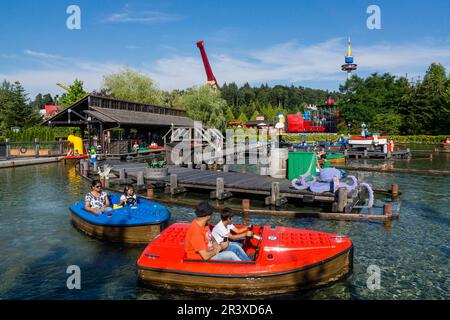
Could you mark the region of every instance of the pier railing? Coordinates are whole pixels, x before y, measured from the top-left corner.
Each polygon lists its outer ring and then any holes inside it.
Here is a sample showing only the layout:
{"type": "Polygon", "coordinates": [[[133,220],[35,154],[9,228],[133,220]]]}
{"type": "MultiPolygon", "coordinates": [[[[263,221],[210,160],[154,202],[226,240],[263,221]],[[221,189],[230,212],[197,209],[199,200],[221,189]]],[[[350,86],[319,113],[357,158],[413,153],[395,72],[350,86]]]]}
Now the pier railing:
{"type": "Polygon", "coordinates": [[[69,142],[65,140],[60,139],[59,141],[39,141],[39,139],[35,139],[34,141],[19,141],[21,142],[7,140],[0,142],[0,158],[10,159],[13,158],[33,157],[37,158],[42,157],[50,157],[66,155],[68,151],[69,147],[69,142]]]}

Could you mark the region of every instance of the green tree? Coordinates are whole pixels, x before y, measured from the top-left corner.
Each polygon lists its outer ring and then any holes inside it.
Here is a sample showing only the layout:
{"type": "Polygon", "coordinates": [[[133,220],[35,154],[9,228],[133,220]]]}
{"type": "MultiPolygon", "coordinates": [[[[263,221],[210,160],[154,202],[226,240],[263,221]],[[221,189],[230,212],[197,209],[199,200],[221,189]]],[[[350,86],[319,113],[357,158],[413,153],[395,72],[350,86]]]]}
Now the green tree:
{"type": "Polygon", "coordinates": [[[226,109],[225,115],[225,119],[227,123],[235,121],[235,117],[233,113],[232,109],[229,105],[226,109]]]}
{"type": "Polygon", "coordinates": [[[109,94],[118,99],[126,100],[140,103],[158,105],[163,105],[164,101],[162,92],[151,78],[127,67],[124,68],[124,69],[117,73],[105,76],[103,82],[103,87],[109,94]]]}
{"type": "Polygon", "coordinates": [[[183,103],[190,117],[195,120],[200,121],[205,125],[210,127],[214,127],[218,129],[225,129],[225,121],[224,110],[226,109],[227,105],[225,100],[221,98],[220,92],[212,90],[209,85],[205,85],[198,88],[189,88],[183,98],[183,103]]]}
{"type": "Polygon", "coordinates": [[[75,79],[74,83],[68,87],[68,92],[64,93],[59,100],[60,104],[64,107],[67,107],[71,105],[75,102],[81,99],[87,95],[87,92],[84,91],[83,85],[83,81],[76,79],[75,79]]]}
{"type": "Polygon", "coordinates": [[[29,102],[25,90],[19,82],[12,84],[6,81],[4,81],[0,88],[0,126],[3,130],[7,130],[13,127],[28,127],[37,124],[41,119],[39,115],[28,102],[29,102]]]}
{"type": "Polygon", "coordinates": [[[400,133],[400,129],[402,122],[402,117],[398,114],[392,112],[388,113],[382,113],[375,115],[375,116],[371,123],[371,131],[376,132],[387,135],[396,135],[400,133]]]}
{"type": "Polygon", "coordinates": [[[251,117],[249,118],[252,120],[256,120],[256,118],[260,115],[262,114],[257,110],[255,110],[255,111],[251,117]]]}
{"type": "Polygon", "coordinates": [[[242,123],[243,124],[244,124],[248,122],[248,118],[246,117],[245,113],[241,113],[238,118],[238,121],[242,123]]]}

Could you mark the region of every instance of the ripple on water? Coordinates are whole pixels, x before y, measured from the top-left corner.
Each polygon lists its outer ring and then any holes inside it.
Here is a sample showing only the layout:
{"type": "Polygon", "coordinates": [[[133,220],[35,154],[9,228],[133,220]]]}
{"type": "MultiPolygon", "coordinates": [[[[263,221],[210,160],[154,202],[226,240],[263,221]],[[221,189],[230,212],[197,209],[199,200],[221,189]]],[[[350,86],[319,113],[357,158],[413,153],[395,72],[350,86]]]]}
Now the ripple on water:
{"type": "MultiPolygon", "coordinates": [[[[50,164],[39,166],[0,170],[0,262],[0,299],[215,299],[213,296],[141,288],[137,286],[135,263],[144,246],[115,245],[86,237],[71,226],[68,206],[81,198],[89,188],[88,183],[78,177],[72,169],[61,164],[50,164]],[[82,291],[71,291],[66,288],[66,270],[68,265],[79,265],[82,271],[82,291]]],[[[391,230],[378,223],[357,223],[276,217],[252,216],[252,223],[312,229],[345,235],[352,239],[355,249],[353,274],[344,280],[328,287],[301,293],[273,296],[277,299],[450,299],[450,280],[448,274],[448,264],[450,253],[448,238],[450,216],[448,192],[450,177],[429,177],[392,174],[364,173],[364,179],[378,188],[388,189],[392,183],[399,183],[403,201],[400,220],[395,222],[391,230]],[[372,264],[381,268],[381,290],[372,291],[368,289],[366,283],[369,276],[367,269],[372,264]]],[[[170,222],[191,221],[195,215],[192,208],[168,206],[173,215],[170,222]]],[[[242,220],[236,217],[236,224],[242,220]]],[[[216,214],[214,222],[219,221],[216,214]]]]}

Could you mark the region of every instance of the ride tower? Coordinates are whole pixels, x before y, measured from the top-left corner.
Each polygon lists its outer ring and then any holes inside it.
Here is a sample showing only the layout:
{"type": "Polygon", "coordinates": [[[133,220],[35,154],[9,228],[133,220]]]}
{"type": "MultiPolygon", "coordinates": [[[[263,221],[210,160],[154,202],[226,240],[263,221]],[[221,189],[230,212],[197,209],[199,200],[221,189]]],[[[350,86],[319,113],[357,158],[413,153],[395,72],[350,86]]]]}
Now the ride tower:
{"type": "Polygon", "coordinates": [[[354,63],[354,59],[352,55],[351,48],[351,41],[349,36],[348,41],[347,54],[345,57],[345,63],[341,66],[341,70],[347,72],[347,79],[348,81],[351,77],[351,75],[352,71],[356,71],[358,67],[357,64],[354,63]]]}

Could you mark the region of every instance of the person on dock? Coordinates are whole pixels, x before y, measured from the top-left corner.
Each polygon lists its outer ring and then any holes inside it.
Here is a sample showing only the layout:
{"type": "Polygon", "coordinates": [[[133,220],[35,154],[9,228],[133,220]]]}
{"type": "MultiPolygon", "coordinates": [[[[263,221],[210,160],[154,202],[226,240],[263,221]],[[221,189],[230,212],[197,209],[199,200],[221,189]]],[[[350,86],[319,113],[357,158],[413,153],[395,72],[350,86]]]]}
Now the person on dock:
{"type": "Polygon", "coordinates": [[[137,204],[138,202],[138,200],[136,194],[134,193],[134,189],[133,185],[127,185],[124,189],[124,191],[120,198],[120,206],[125,206],[129,205],[132,206],[137,204]]]}
{"type": "Polygon", "coordinates": [[[222,251],[225,249],[225,245],[220,245],[216,243],[212,237],[210,228],[208,224],[213,213],[213,209],[208,201],[202,201],[197,206],[195,211],[196,217],[191,224],[187,232],[185,242],[185,248],[187,259],[198,260],[230,260],[239,261],[240,259],[233,251],[222,251]]]}
{"type": "Polygon", "coordinates": [[[86,210],[94,214],[98,215],[104,212],[112,210],[110,202],[106,192],[102,190],[102,183],[98,180],[93,180],[91,184],[91,190],[85,197],[85,210],[86,210]]]}
{"type": "Polygon", "coordinates": [[[253,232],[249,230],[249,227],[245,227],[239,228],[235,227],[232,223],[233,222],[234,214],[230,208],[224,208],[223,212],[221,215],[221,221],[213,228],[212,235],[217,243],[222,246],[226,246],[225,251],[231,251],[235,253],[241,260],[245,261],[250,259],[243,249],[241,244],[237,241],[242,239],[246,237],[253,237],[253,232]],[[226,241],[231,240],[233,241],[226,241]]]}

